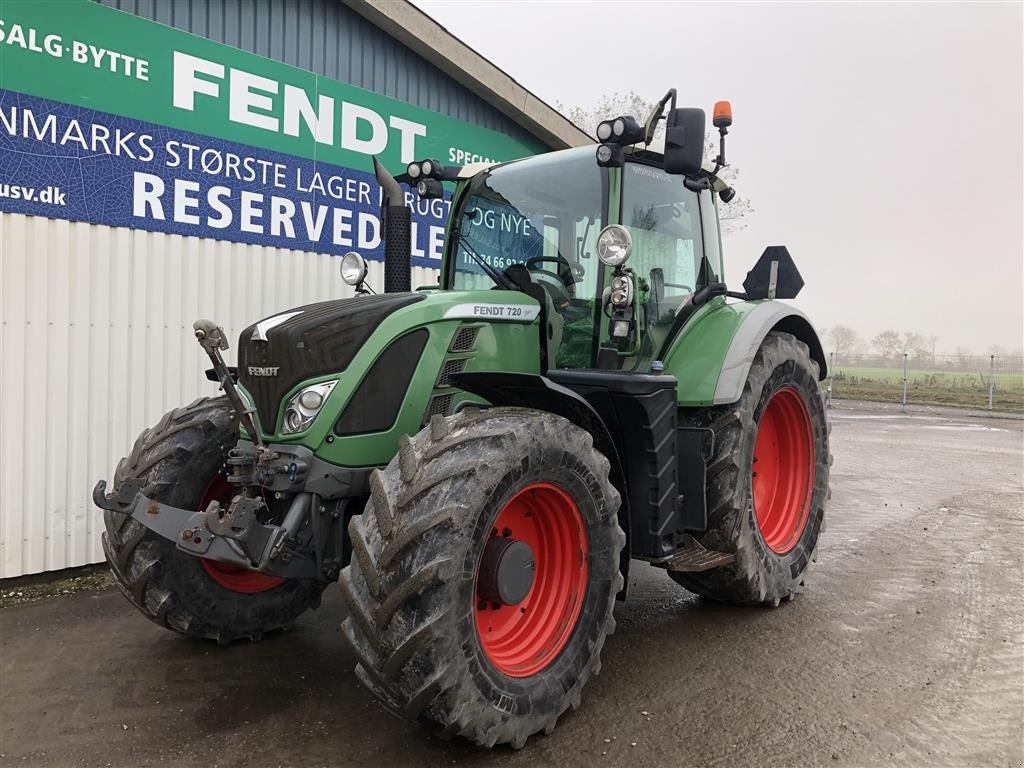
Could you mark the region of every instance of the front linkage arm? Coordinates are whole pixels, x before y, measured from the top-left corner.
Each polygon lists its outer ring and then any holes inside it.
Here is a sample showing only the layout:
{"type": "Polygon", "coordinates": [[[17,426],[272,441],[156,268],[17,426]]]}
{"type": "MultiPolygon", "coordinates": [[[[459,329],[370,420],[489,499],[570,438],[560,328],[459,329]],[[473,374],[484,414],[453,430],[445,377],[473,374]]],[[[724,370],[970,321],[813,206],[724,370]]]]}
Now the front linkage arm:
{"type": "Polygon", "coordinates": [[[194,333],[200,345],[208,355],[212,363],[214,372],[222,388],[237,416],[241,425],[245,427],[258,449],[263,449],[264,445],[253,420],[251,409],[247,408],[238,391],[233,378],[221,355],[221,351],[230,348],[223,330],[213,320],[199,319],[193,325],[194,333]]]}
{"type": "Polygon", "coordinates": [[[296,497],[282,527],[260,523],[256,517],[257,499],[237,495],[228,510],[222,512],[219,502],[213,501],[205,511],[188,510],[161,503],[144,495],[137,480],[125,481],[114,493],[106,494],[106,481],[100,480],[93,492],[93,501],[98,507],[131,517],[161,536],[175,542],[178,548],[196,556],[288,578],[321,578],[315,554],[308,542],[296,540],[296,534],[312,503],[319,503],[311,493],[300,493],[296,497]],[[288,531],[289,522],[297,529],[288,531]]]}
{"type": "MultiPolygon", "coordinates": [[[[245,427],[253,442],[247,451],[237,447],[230,452],[228,460],[231,470],[228,480],[239,489],[226,510],[214,499],[205,510],[190,510],[169,506],[144,495],[139,480],[126,481],[112,494],[107,494],[105,481],[100,480],[93,492],[94,503],[100,508],[131,516],[146,527],[174,542],[178,548],[193,555],[289,578],[324,578],[334,566],[325,567],[323,552],[316,553],[317,539],[334,539],[326,532],[304,525],[312,509],[323,510],[318,494],[302,490],[295,495],[281,525],[261,523],[259,517],[268,510],[260,489],[266,484],[273,485],[275,476],[283,474],[294,480],[305,474],[307,463],[300,457],[282,456],[264,443],[221,355],[228,346],[223,330],[212,321],[199,319],[194,325],[195,336],[212,361],[214,370],[240,424],[245,427]]],[[[318,525],[322,516],[315,515],[318,525]]]]}

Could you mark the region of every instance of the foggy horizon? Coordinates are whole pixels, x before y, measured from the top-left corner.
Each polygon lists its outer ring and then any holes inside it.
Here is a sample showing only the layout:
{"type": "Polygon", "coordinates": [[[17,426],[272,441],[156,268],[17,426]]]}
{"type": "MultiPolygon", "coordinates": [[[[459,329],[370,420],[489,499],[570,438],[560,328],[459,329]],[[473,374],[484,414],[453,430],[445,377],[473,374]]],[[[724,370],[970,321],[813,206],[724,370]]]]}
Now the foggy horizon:
{"type": "Polygon", "coordinates": [[[735,119],[727,140],[727,159],[741,172],[736,189],[754,205],[744,230],[725,236],[726,276],[735,288],[767,245],[787,245],[807,284],[795,302],[821,330],[844,324],[857,331],[865,343],[884,329],[937,337],[936,353],[949,354],[962,347],[983,355],[994,345],[1011,354],[1024,348],[1024,312],[1021,301],[1024,266],[1022,144],[1024,87],[1021,4],[740,4],[515,2],[465,3],[448,0],[414,0],[420,8],[547,103],[592,108],[607,94],[635,92],[654,101],[676,86],[680,105],[710,109],[716,100],[731,99],[735,119]],[[645,21],[631,30],[629,18],[645,21]]]}

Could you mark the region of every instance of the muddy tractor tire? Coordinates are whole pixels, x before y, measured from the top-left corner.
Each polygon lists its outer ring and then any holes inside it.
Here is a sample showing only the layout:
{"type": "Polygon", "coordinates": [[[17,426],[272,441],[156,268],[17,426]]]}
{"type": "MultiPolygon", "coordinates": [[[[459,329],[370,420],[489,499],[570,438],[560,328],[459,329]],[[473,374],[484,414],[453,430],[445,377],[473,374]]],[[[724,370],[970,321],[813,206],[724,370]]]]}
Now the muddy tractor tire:
{"type": "MultiPolygon", "coordinates": [[[[140,612],[158,624],[183,635],[226,643],[238,639],[259,640],[265,632],[291,626],[298,615],[319,604],[323,586],[312,580],[286,580],[250,571],[238,571],[181,551],[171,542],[124,514],[106,510],[103,547],[118,587],[140,612]]],[[[237,432],[229,424],[229,403],[225,398],[204,398],[165,414],[156,426],[142,432],[129,455],[120,461],[114,477],[114,491],[128,479],[138,479],[146,496],[179,508],[202,510],[211,499],[230,499],[230,488],[223,475],[227,451],[237,442],[237,432]]]]}
{"type": "Polygon", "coordinates": [[[800,593],[808,566],[813,561],[829,495],[830,457],[826,413],[818,382],[818,364],[811,359],[807,346],[790,334],[773,332],[766,337],[754,359],[740,400],[733,405],[712,407],[692,414],[689,425],[713,428],[715,437],[713,455],[708,465],[706,487],[709,527],[700,542],[709,549],[736,553],[734,564],[701,573],[669,573],[676,582],[701,596],[724,602],[776,606],[800,593]]]}
{"type": "Polygon", "coordinates": [[[614,630],[613,605],[622,583],[618,560],[626,538],[617,521],[619,495],[609,482],[609,461],[594,449],[590,435],[559,416],[527,409],[498,408],[466,411],[447,418],[437,416],[415,438],[402,437],[398,454],[385,469],[371,476],[371,498],[363,514],[353,518],[349,526],[354,558],[339,580],[349,613],[341,628],[358,659],[357,674],[390,710],[434,729],[446,738],[461,736],[483,746],[507,743],[519,748],[537,731],[550,732],[566,709],[578,707],[583,686],[600,668],[600,654],[606,638],[614,630]]]}

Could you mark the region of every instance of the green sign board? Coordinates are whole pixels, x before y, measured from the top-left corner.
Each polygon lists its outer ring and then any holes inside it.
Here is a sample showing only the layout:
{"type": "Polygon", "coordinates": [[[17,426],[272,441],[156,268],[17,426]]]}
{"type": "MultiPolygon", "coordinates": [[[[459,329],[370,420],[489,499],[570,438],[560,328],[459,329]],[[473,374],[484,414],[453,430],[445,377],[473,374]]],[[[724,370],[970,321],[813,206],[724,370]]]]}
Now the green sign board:
{"type": "MultiPolygon", "coordinates": [[[[459,120],[227,46],[85,0],[0,0],[0,210],[331,253],[357,248],[369,258],[380,257],[379,191],[371,172],[373,155],[395,172],[412,160],[430,158],[455,166],[481,161],[506,161],[545,150],[541,144],[530,144],[459,120]]],[[[438,266],[446,202],[419,200],[411,193],[406,201],[414,210],[413,262],[422,266],[438,266]]]]}
{"type": "Polygon", "coordinates": [[[544,150],[540,144],[529,145],[493,131],[168,27],[86,0],[4,0],[0,7],[0,83],[3,88],[92,109],[347,167],[365,168],[368,155],[378,155],[390,167],[398,167],[416,158],[435,157],[443,163],[459,165],[485,160],[508,160],[544,150]]]}

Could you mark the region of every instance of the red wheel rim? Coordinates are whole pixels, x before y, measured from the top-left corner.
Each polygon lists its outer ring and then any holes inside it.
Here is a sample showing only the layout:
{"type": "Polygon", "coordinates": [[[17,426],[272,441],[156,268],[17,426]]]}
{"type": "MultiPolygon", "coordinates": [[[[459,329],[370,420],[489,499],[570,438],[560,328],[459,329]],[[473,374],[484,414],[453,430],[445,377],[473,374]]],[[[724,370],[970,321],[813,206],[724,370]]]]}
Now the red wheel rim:
{"type": "Polygon", "coordinates": [[[765,544],[778,555],[789,552],[796,544],[803,532],[809,512],[814,479],[814,459],[813,436],[808,409],[800,393],[792,387],[785,387],[776,391],[767,402],[759,423],[754,449],[751,477],[754,510],[756,522],[765,544]]]}
{"type": "MultiPolygon", "coordinates": [[[[285,580],[280,577],[272,576],[255,571],[240,568],[227,564],[201,557],[200,562],[207,573],[217,584],[231,591],[246,594],[256,594],[275,588],[285,580]]],[[[230,502],[234,489],[223,475],[218,474],[209,483],[200,502],[200,509],[205,510],[211,501],[216,500],[225,505],[230,502]]]]}
{"type": "Polygon", "coordinates": [[[477,632],[484,654],[497,670],[510,677],[529,677],[551,664],[568,641],[579,617],[587,585],[587,540],[582,516],[575,502],[568,493],[550,483],[534,483],[518,491],[499,513],[491,533],[524,542],[533,551],[535,567],[533,583],[525,598],[517,605],[504,605],[485,601],[476,593],[475,619],[477,632]]]}

